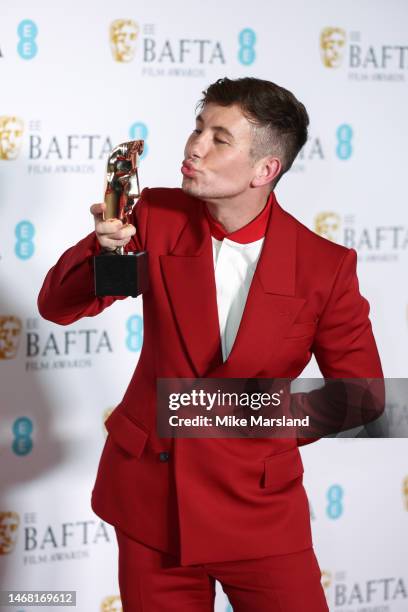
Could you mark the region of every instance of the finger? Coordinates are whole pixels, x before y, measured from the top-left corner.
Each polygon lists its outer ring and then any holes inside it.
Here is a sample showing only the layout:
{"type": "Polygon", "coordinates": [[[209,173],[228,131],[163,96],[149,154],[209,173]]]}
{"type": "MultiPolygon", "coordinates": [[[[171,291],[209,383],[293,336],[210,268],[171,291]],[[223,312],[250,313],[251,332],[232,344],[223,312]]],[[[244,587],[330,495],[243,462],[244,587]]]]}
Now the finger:
{"type": "Polygon", "coordinates": [[[125,226],[121,226],[118,230],[108,236],[110,238],[115,240],[119,240],[130,239],[136,232],[136,228],[132,225],[128,224],[130,225],[125,226]]]}
{"type": "Polygon", "coordinates": [[[112,237],[123,228],[121,221],[114,219],[105,220],[95,221],[95,230],[98,235],[109,235],[107,236],[112,237]]]}
{"type": "Polygon", "coordinates": [[[122,229],[126,230],[126,234],[131,237],[132,236],[136,234],[136,227],[133,225],[129,223],[127,223],[122,226],[122,229]]]}
{"type": "Polygon", "coordinates": [[[104,235],[108,237],[113,239],[120,240],[133,236],[136,232],[136,228],[131,224],[123,225],[122,222],[116,219],[111,219],[109,220],[96,222],[95,226],[95,230],[98,235],[104,235]]]}
{"type": "Polygon", "coordinates": [[[103,215],[106,208],[106,204],[104,203],[98,203],[91,205],[90,210],[91,214],[95,217],[96,220],[101,220],[103,219],[103,215]]]}

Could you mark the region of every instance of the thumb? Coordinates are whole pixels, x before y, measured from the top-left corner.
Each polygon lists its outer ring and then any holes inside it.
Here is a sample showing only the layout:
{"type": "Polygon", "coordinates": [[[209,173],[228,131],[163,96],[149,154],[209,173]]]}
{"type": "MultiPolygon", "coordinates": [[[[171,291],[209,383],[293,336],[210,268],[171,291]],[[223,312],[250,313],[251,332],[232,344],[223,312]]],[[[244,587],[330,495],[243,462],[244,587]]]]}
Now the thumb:
{"type": "Polygon", "coordinates": [[[94,216],[96,222],[97,221],[101,221],[103,220],[103,216],[106,209],[106,204],[104,203],[96,203],[92,205],[91,204],[90,211],[93,216],[94,216]]]}

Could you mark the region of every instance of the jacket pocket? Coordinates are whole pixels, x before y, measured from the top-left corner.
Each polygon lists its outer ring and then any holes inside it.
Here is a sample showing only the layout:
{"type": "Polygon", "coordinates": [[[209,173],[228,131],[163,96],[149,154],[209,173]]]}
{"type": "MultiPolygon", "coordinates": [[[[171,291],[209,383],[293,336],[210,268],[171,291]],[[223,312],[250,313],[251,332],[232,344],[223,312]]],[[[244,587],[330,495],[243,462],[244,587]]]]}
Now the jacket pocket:
{"type": "Polygon", "coordinates": [[[105,426],[108,432],[111,436],[114,442],[118,445],[130,455],[134,457],[140,458],[142,454],[149,434],[143,428],[128,417],[116,409],[112,413],[105,422],[105,426]]]}
{"type": "Polygon", "coordinates": [[[284,488],[285,485],[298,478],[301,477],[304,471],[302,460],[298,449],[297,447],[287,451],[264,458],[264,469],[263,488],[270,490],[278,490],[284,488]]]}

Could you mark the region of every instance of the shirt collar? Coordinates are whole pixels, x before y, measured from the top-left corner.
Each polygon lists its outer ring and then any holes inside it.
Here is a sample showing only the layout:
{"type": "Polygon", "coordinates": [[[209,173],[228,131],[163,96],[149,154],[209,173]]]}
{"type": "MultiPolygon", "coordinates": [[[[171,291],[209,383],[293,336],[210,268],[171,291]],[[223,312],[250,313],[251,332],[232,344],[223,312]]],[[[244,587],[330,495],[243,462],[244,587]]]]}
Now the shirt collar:
{"type": "Polygon", "coordinates": [[[273,192],[271,192],[266,204],[262,211],[246,225],[239,229],[231,233],[227,233],[223,225],[210,214],[206,205],[204,208],[209,225],[211,234],[216,240],[222,240],[225,238],[237,243],[244,244],[250,243],[258,240],[264,237],[265,235],[272,206],[273,198],[273,192]]]}

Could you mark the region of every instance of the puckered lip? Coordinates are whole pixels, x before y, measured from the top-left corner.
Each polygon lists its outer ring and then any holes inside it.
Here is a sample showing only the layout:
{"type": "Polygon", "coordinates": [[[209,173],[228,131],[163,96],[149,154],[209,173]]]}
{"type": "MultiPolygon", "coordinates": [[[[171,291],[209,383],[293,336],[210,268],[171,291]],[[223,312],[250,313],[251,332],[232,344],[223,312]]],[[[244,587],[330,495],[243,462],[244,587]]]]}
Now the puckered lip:
{"type": "Polygon", "coordinates": [[[190,171],[199,172],[199,171],[196,166],[192,161],[188,159],[184,159],[182,163],[182,166],[190,171]]]}

